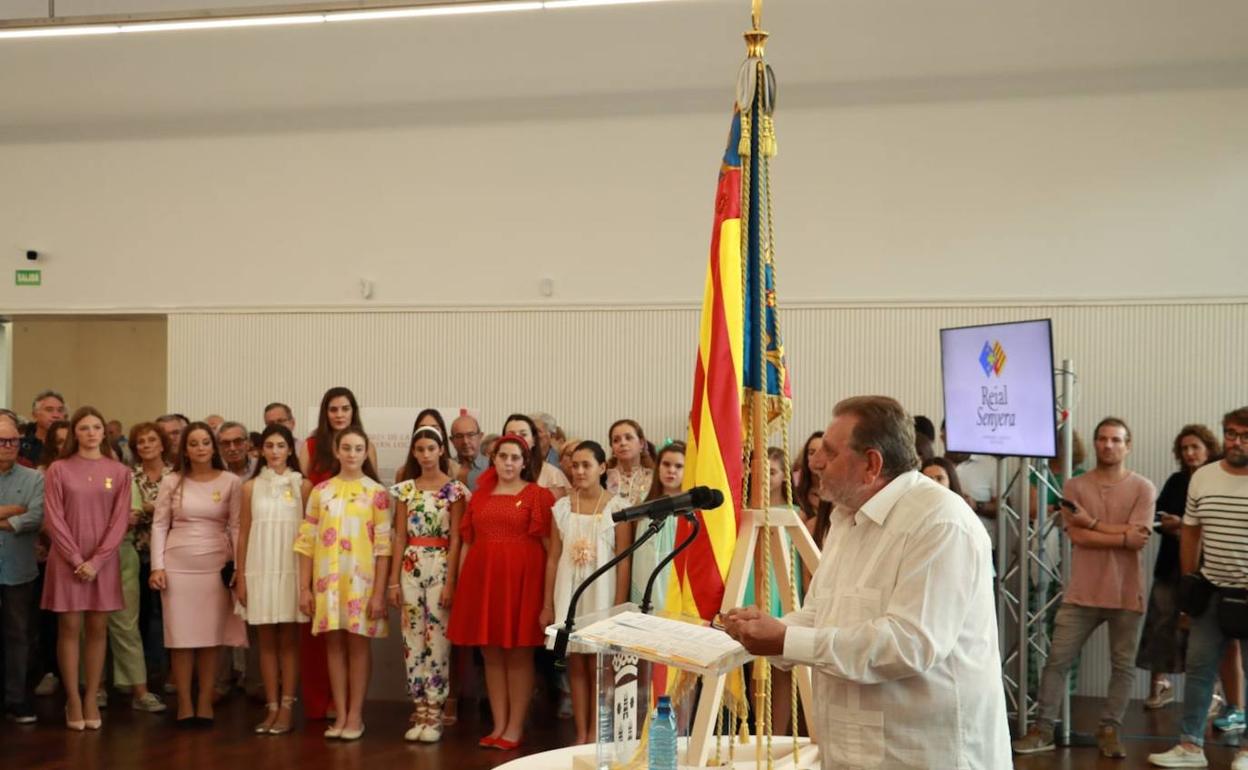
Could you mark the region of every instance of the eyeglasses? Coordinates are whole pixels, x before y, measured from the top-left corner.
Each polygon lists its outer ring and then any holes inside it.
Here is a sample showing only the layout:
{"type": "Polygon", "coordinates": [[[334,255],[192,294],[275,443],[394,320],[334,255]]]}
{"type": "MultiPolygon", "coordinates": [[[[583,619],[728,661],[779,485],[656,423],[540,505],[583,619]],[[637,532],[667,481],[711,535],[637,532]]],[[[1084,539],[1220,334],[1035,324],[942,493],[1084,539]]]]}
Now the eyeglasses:
{"type": "Polygon", "coordinates": [[[475,432],[463,433],[452,433],[450,437],[453,441],[462,441],[471,438],[477,438],[483,435],[481,431],[473,431],[475,432]]]}
{"type": "Polygon", "coordinates": [[[222,440],[219,442],[222,447],[231,447],[242,446],[249,443],[249,440],[245,438],[238,438],[240,439],[226,440],[222,440]]]}
{"type": "Polygon", "coordinates": [[[21,438],[0,438],[0,447],[16,447],[20,446],[21,438]]]}
{"type": "Polygon", "coordinates": [[[1228,429],[1224,429],[1223,436],[1226,442],[1241,443],[1248,444],[1248,431],[1238,432],[1228,429]]]}

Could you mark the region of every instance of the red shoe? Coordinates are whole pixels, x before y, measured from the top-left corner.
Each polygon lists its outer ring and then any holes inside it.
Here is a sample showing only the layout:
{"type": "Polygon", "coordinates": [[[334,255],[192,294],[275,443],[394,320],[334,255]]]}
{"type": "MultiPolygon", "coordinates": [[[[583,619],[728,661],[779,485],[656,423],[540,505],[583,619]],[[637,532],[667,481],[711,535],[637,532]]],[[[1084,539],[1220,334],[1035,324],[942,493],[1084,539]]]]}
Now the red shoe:
{"type": "Polygon", "coordinates": [[[478,746],[485,748],[496,748],[498,739],[487,735],[478,741],[478,746]]]}
{"type": "Polygon", "coordinates": [[[523,744],[523,737],[513,741],[500,738],[495,739],[492,747],[505,751],[512,751],[517,749],[523,744]]]}

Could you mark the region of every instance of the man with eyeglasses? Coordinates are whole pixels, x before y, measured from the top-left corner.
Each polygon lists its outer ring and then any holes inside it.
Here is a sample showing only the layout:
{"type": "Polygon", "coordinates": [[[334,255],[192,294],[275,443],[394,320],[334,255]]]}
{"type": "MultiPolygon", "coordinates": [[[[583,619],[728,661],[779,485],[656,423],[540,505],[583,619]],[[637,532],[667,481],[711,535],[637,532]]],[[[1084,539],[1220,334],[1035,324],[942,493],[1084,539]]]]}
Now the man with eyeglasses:
{"type": "Polygon", "coordinates": [[[464,410],[451,424],[451,440],[456,450],[457,460],[460,467],[461,481],[471,490],[475,490],[478,477],[489,465],[489,459],[480,452],[482,435],[478,420],[464,410]]]}
{"type": "Polygon", "coordinates": [[[0,634],[3,638],[5,683],[4,700],[5,719],[26,725],[36,721],[27,680],[27,673],[37,598],[35,589],[38,573],[36,545],[43,518],[44,483],[42,473],[16,464],[22,440],[16,421],[5,415],[0,417],[0,634]]]}
{"type": "MultiPolygon", "coordinates": [[[[1221,461],[1205,465],[1192,474],[1181,534],[1180,549],[1181,570],[1184,576],[1198,572],[1216,588],[1213,599],[1199,616],[1191,617],[1185,665],[1185,682],[1179,744],[1166,752],[1149,755],[1150,764],[1171,768],[1209,766],[1203,751],[1206,719],[1223,650],[1230,643],[1240,643],[1242,653],[1248,653],[1246,639],[1229,637],[1222,624],[1248,611],[1239,599],[1248,587],[1248,405],[1227,413],[1223,419],[1224,455],[1221,461]],[[1226,607],[1220,606],[1227,597],[1233,600],[1226,607]]],[[[1231,765],[1231,770],[1248,770],[1248,747],[1240,749],[1231,765]]]]}
{"type": "Polygon", "coordinates": [[[228,471],[235,474],[244,481],[250,478],[256,467],[257,459],[250,456],[251,443],[248,431],[243,424],[233,421],[222,422],[218,435],[218,442],[222,458],[228,471]]]}
{"type": "Polygon", "coordinates": [[[43,390],[35,396],[32,403],[32,422],[27,426],[22,439],[19,456],[27,466],[34,467],[39,463],[48,431],[55,422],[67,419],[66,404],[61,394],[52,390],[43,390]]]}

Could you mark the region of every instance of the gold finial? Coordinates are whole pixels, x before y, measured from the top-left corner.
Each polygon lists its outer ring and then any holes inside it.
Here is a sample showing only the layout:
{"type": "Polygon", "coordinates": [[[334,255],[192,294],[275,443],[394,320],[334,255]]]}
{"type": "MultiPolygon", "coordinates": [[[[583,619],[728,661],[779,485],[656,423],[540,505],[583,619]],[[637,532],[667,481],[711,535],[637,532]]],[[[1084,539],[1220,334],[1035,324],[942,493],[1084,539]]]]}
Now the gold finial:
{"type": "Polygon", "coordinates": [[[752,29],[744,34],[747,44],[747,56],[751,58],[762,58],[764,54],[764,47],[768,34],[761,29],[762,0],[751,0],[752,4],[751,16],[752,24],[752,29]]]}

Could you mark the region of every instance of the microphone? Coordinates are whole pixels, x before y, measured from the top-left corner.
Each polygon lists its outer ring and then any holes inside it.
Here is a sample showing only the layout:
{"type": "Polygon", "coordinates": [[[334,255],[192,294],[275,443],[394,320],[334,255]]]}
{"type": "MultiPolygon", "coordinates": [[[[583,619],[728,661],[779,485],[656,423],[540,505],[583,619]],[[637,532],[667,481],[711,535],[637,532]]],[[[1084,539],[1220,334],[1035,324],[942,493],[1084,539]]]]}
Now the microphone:
{"type": "Polygon", "coordinates": [[[725,500],[721,491],[704,486],[699,486],[679,495],[660,498],[613,513],[612,518],[615,523],[622,523],[641,518],[657,518],[698,509],[706,511],[720,507],[725,500]]]}

